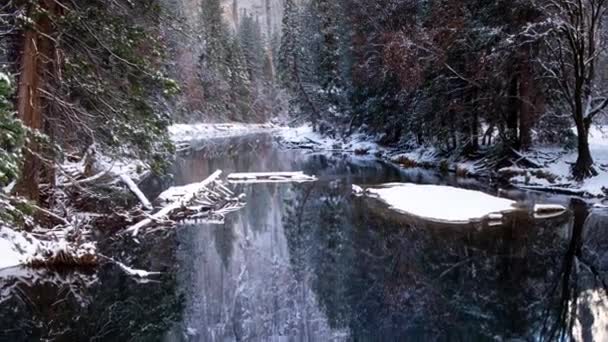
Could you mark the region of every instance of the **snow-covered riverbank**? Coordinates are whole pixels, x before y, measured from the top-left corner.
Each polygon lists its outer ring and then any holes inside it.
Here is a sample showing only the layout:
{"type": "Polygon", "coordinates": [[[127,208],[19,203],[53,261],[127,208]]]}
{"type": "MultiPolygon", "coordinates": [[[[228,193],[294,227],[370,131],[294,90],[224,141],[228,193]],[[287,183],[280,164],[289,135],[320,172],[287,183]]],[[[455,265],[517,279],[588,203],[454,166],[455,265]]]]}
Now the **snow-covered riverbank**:
{"type": "MultiPolygon", "coordinates": [[[[574,181],[571,176],[571,167],[576,160],[577,155],[576,150],[564,151],[563,147],[551,147],[535,148],[521,156],[539,165],[539,168],[532,168],[510,167],[501,169],[498,174],[512,184],[517,187],[535,190],[565,193],[586,197],[605,198],[608,194],[608,127],[596,127],[590,131],[590,145],[592,154],[595,161],[597,176],[581,182],[574,181]]],[[[435,148],[422,146],[405,150],[398,148],[392,148],[384,147],[374,141],[373,137],[359,133],[343,139],[337,139],[325,136],[313,131],[311,126],[306,125],[296,128],[281,128],[277,130],[279,138],[286,146],[323,151],[338,151],[349,152],[362,157],[376,157],[385,159],[404,167],[444,168],[463,176],[490,176],[489,170],[484,170],[478,161],[444,158],[435,148]]]]}
{"type": "Polygon", "coordinates": [[[590,150],[595,162],[595,168],[598,175],[579,183],[571,178],[571,167],[576,162],[577,156],[576,150],[565,151],[560,147],[546,147],[536,148],[527,153],[521,155],[543,167],[532,169],[525,169],[514,167],[501,169],[500,174],[507,174],[511,182],[515,185],[524,188],[553,191],[568,193],[589,197],[608,197],[608,126],[593,126],[590,130],[590,150]]]}
{"type": "MultiPolygon", "coordinates": [[[[361,133],[357,133],[344,138],[331,137],[314,132],[311,125],[303,125],[299,127],[288,127],[271,124],[248,124],[238,123],[202,124],[176,124],[169,128],[172,140],[178,147],[204,141],[263,133],[273,133],[284,146],[316,151],[339,152],[351,153],[361,158],[380,158],[405,167],[439,168],[454,171],[462,176],[490,176],[488,170],[480,166],[478,162],[455,158],[444,158],[434,147],[420,146],[408,149],[381,146],[374,137],[361,133]]],[[[497,173],[500,177],[507,180],[516,187],[535,190],[565,193],[586,197],[602,198],[608,196],[608,127],[595,126],[590,133],[590,145],[596,166],[597,176],[581,182],[574,181],[571,176],[571,166],[576,160],[576,150],[565,151],[561,146],[536,148],[521,156],[541,167],[535,168],[523,168],[516,166],[503,168],[497,173]]]]}
{"type": "Polygon", "coordinates": [[[271,123],[261,124],[231,123],[197,123],[195,124],[175,124],[169,127],[170,136],[173,142],[177,144],[190,143],[207,140],[235,137],[268,132],[281,128],[271,123]]]}

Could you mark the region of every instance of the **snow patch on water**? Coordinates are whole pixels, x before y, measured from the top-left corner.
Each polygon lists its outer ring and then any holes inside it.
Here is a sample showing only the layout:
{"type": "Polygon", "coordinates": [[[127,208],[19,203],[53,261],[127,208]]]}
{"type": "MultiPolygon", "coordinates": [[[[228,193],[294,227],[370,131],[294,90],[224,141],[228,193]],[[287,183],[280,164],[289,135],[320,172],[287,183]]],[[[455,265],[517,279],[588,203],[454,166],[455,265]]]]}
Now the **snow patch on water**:
{"type": "Polygon", "coordinates": [[[514,201],[489,195],[482,192],[446,186],[432,185],[422,185],[406,183],[386,184],[386,187],[366,189],[368,193],[375,195],[393,209],[426,219],[434,221],[454,223],[466,223],[480,220],[494,214],[510,212],[517,210],[514,201]]]}

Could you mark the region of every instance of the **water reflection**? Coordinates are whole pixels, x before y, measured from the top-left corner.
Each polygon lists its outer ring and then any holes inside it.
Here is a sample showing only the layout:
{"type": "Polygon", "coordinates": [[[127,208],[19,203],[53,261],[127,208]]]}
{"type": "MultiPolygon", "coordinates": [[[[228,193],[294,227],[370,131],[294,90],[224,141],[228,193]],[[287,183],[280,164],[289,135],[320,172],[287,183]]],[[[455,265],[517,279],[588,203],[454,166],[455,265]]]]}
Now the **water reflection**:
{"type": "MultiPolygon", "coordinates": [[[[549,340],[605,341],[607,337],[608,211],[590,211],[583,203],[572,201],[568,215],[549,220],[536,220],[525,212],[507,216],[505,225],[492,227],[481,222],[457,227],[427,222],[390,211],[378,201],[351,196],[351,183],[368,185],[391,182],[412,182],[452,185],[498,192],[476,182],[419,170],[400,170],[372,159],[362,160],[340,155],[329,156],[277,149],[270,137],[259,136],[227,141],[229,155],[221,155],[217,146],[206,147],[179,160],[174,167],[176,185],[201,180],[217,169],[232,172],[301,170],[320,177],[319,183],[238,185],[236,190],[247,194],[247,207],[228,216],[225,225],[189,224],[167,234],[140,241],[107,241],[102,249],[121,260],[125,249],[135,258],[126,262],[137,267],[166,272],[157,282],[138,283],[110,266],[88,275],[44,273],[32,276],[0,275],[0,340],[15,341],[39,340],[176,341],[442,341],[549,340]]],[[[514,199],[566,203],[567,198],[501,191],[514,199]]]]}
{"type": "MultiPolygon", "coordinates": [[[[608,248],[601,230],[608,222],[605,216],[588,213],[586,207],[575,202],[569,215],[550,220],[536,220],[525,212],[509,216],[505,225],[498,227],[476,224],[458,228],[426,222],[391,212],[377,202],[351,196],[351,183],[372,184],[401,181],[454,185],[484,189],[480,184],[418,170],[402,171],[373,160],[354,160],[346,156],[307,155],[300,152],[281,151],[270,146],[271,142],[256,140],[264,147],[242,151],[237,159],[210,158],[194,155],[179,166],[201,172],[200,179],[217,168],[232,171],[285,171],[300,170],[319,176],[320,181],[314,184],[288,185],[259,184],[240,187],[249,197],[248,206],[223,227],[191,226],[181,231],[182,252],[189,265],[182,268],[182,283],[189,295],[185,322],[170,335],[170,339],[179,339],[177,331],[186,332],[190,341],[246,340],[262,341],[273,340],[315,341],[324,340],[402,340],[481,340],[512,339],[601,341],[606,327],[606,303],[603,283],[608,248]],[[590,277],[581,265],[585,252],[595,250],[586,263],[596,266],[590,277]],[[223,253],[224,247],[228,240],[232,240],[233,254],[223,253]]],[[[545,196],[511,192],[512,197],[534,201],[545,196]]]]}
{"type": "Polygon", "coordinates": [[[105,241],[102,245],[102,251],[107,254],[122,259],[121,251],[130,250],[137,256],[132,260],[128,260],[130,264],[166,272],[158,280],[147,282],[139,282],[126,275],[115,266],[107,264],[95,273],[41,271],[21,269],[4,270],[0,272],[0,341],[149,341],[158,339],[180,319],[183,311],[183,301],[179,291],[176,291],[176,283],[174,267],[175,260],[172,256],[173,240],[169,237],[152,237],[140,244],[117,241],[105,241]]]}

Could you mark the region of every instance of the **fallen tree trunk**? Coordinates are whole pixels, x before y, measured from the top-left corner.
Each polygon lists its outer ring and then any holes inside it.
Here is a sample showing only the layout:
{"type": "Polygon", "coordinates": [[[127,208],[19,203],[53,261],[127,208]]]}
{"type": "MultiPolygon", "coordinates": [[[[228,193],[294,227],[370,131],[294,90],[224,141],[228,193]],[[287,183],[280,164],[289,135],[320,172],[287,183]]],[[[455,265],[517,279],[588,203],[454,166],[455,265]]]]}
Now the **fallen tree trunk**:
{"type": "Polygon", "coordinates": [[[316,177],[307,175],[300,171],[296,172],[271,172],[249,173],[233,173],[228,176],[228,181],[232,183],[271,183],[294,182],[302,183],[303,182],[313,182],[317,180],[316,177]]]}
{"type": "Polygon", "coordinates": [[[170,216],[171,214],[180,209],[185,207],[196,199],[199,194],[207,190],[208,186],[217,181],[217,180],[222,173],[221,169],[215,172],[202,182],[169,189],[159,196],[160,200],[169,201],[169,204],[164,207],[156,213],[132,226],[125,230],[135,236],[138,234],[140,230],[150,225],[156,221],[158,221],[170,216]]]}
{"type": "Polygon", "coordinates": [[[147,198],[135,183],[132,178],[127,175],[123,173],[119,176],[121,180],[125,183],[130,190],[139,200],[145,209],[150,210],[154,209],[153,208],[152,204],[150,202],[147,198]]]}

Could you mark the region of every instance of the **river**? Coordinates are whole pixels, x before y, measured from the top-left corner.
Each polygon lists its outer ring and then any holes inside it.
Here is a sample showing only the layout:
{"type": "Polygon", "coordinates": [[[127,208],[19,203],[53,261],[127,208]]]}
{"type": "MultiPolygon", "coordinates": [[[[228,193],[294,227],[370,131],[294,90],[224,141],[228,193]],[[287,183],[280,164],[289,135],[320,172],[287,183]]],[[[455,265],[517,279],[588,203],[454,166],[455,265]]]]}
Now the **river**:
{"type": "Polygon", "coordinates": [[[188,221],[172,231],[159,231],[138,240],[102,236],[101,248],[107,253],[136,267],[164,273],[160,276],[142,280],[132,279],[110,264],[93,273],[18,270],[1,275],[0,340],[109,341],[477,341],[515,340],[538,341],[560,340],[608,341],[608,300],[606,296],[608,273],[608,211],[592,210],[582,202],[564,197],[517,191],[500,191],[504,195],[523,202],[563,203],[569,206],[569,213],[554,219],[538,220],[526,213],[510,214],[503,225],[474,224],[453,226],[428,222],[393,212],[376,200],[351,196],[351,184],[369,185],[393,182],[444,184],[486,191],[495,194],[499,191],[473,180],[417,169],[401,169],[371,158],[362,159],[347,155],[280,149],[269,135],[256,135],[216,143],[180,157],[174,165],[174,184],[180,185],[202,180],[212,172],[301,171],[318,176],[319,182],[300,184],[251,184],[234,186],[235,192],[247,194],[247,206],[227,217],[224,225],[188,221]]]}

